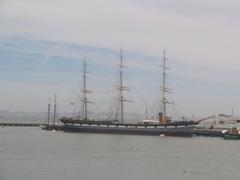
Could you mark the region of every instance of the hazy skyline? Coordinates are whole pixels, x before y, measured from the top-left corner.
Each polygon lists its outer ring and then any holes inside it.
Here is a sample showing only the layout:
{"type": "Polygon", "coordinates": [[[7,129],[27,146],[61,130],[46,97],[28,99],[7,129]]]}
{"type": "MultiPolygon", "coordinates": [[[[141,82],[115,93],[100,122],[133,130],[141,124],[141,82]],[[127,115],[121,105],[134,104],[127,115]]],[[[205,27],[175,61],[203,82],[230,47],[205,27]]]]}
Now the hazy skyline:
{"type": "Polygon", "coordinates": [[[0,108],[15,111],[45,111],[48,98],[53,97],[54,92],[58,93],[60,111],[69,111],[69,102],[76,98],[72,92],[81,89],[81,63],[83,56],[87,56],[89,72],[89,88],[97,92],[90,97],[96,102],[95,107],[104,104],[103,111],[107,110],[112,95],[102,93],[112,90],[117,81],[117,65],[119,58],[119,49],[123,48],[125,52],[125,62],[129,67],[126,71],[126,84],[130,86],[132,90],[127,96],[135,102],[125,106],[132,112],[138,111],[143,112],[145,100],[152,106],[156,106],[160,94],[158,90],[160,85],[160,70],[162,50],[166,48],[170,67],[168,82],[174,93],[169,97],[174,101],[179,112],[184,115],[199,114],[205,115],[219,113],[230,113],[233,106],[236,114],[240,114],[239,96],[240,86],[238,82],[240,62],[239,46],[240,14],[240,2],[236,0],[185,0],[181,1],[173,0],[125,0],[121,1],[111,0],[90,0],[86,1],[72,0],[44,0],[40,1],[34,0],[2,0],[0,4],[0,108]]]}

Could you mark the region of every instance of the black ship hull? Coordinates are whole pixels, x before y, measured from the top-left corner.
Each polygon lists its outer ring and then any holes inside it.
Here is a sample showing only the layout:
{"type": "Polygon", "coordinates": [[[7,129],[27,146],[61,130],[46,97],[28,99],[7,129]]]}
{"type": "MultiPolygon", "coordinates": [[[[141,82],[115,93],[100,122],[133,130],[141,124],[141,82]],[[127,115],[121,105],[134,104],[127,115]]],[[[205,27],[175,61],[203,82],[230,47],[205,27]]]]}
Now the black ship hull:
{"type": "Polygon", "coordinates": [[[114,127],[106,126],[97,126],[83,125],[69,124],[65,124],[63,128],[64,132],[71,132],[90,133],[96,133],[115,134],[124,134],[139,135],[143,135],[170,136],[193,137],[193,128],[191,127],[156,127],[158,128],[152,127],[122,127],[112,126],[114,127]]]}

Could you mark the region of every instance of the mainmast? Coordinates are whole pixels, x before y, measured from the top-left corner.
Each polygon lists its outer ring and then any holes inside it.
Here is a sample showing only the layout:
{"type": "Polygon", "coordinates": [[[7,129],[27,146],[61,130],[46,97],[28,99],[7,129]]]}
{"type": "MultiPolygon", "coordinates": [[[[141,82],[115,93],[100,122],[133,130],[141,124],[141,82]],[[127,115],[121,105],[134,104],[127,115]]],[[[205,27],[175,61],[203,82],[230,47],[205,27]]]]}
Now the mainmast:
{"type": "Polygon", "coordinates": [[[161,66],[162,68],[162,85],[160,89],[161,89],[162,95],[161,99],[162,107],[162,120],[160,116],[160,123],[166,123],[166,119],[167,113],[166,114],[167,108],[166,110],[166,105],[170,103],[170,101],[169,103],[166,97],[166,93],[171,93],[171,89],[167,88],[166,85],[166,72],[169,68],[166,65],[166,51],[164,48],[163,55],[163,65],[161,66]]]}
{"type": "Polygon", "coordinates": [[[123,123],[124,121],[124,101],[129,101],[125,99],[123,93],[124,90],[130,90],[129,87],[124,86],[123,83],[123,68],[125,68],[128,66],[124,66],[123,63],[123,51],[121,48],[120,53],[120,58],[119,73],[119,85],[117,85],[116,89],[118,90],[119,94],[119,99],[118,99],[120,103],[120,122],[123,123]]]}
{"type": "Polygon", "coordinates": [[[82,97],[83,105],[83,116],[84,120],[88,120],[88,109],[87,105],[88,103],[92,103],[93,102],[88,101],[87,94],[90,93],[91,93],[91,91],[87,89],[87,84],[86,77],[87,79],[86,73],[87,75],[87,69],[86,71],[87,67],[86,59],[84,56],[83,67],[83,89],[81,91],[83,94],[83,99],[82,97]]]}

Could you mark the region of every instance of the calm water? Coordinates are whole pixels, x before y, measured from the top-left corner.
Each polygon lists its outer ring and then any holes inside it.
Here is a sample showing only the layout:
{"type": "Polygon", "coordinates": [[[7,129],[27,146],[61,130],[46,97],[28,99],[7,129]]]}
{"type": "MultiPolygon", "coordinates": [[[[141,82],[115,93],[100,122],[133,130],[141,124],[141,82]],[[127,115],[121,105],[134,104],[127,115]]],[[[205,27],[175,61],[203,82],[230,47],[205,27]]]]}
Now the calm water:
{"type": "Polygon", "coordinates": [[[70,180],[74,179],[91,180],[152,180],[189,180],[197,179],[212,180],[233,180],[240,179],[240,141],[225,141],[220,138],[207,138],[201,137],[187,138],[135,136],[122,135],[76,134],[60,132],[51,132],[43,131],[38,128],[24,128],[20,127],[16,128],[5,127],[5,128],[0,127],[0,180],[70,180]]]}

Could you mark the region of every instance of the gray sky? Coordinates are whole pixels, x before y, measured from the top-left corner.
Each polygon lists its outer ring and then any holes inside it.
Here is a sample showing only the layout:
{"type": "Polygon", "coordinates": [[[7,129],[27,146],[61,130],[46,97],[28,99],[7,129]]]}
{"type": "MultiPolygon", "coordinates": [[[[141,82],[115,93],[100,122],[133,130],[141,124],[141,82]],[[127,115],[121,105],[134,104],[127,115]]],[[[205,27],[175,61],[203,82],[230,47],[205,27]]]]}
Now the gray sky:
{"type": "MultiPolygon", "coordinates": [[[[239,34],[240,30],[240,1],[236,0],[126,0],[119,1],[115,0],[89,0],[85,1],[79,0],[0,0],[0,37],[11,44],[17,42],[16,38],[23,38],[34,41],[56,42],[58,45],[52,47],[46,51],[39,52],[49,61],[48,54],[61,54],[61,56],[73,56],[72,52],[67,52],[63,44],[74,44],[94,49],[91,52],[91,63],[108,64],[114,65],[113,61],[98,60],[100,49],[116,50],[122,48],[131,53],[149,55],[154,58],[141,58],[137,56],[127,62],[130,67],[137,69],[141,72],[145,70],[149,73],[156,70],[157,58],[160,59],[162,50],[166,48],[172,68],[169,77],[170,85],[175,89],[173,97],[179,110],[184,114],[207,114],[225,112],[230,112],[232,107],[240,112],[239,97],[240,86],[238,82],[240,62],[239,47],[240,38],[239,34]]],[[[24,111],[30,111],[44,110],[45,100],[41,99],[55,89],[69,91],[77,86],[73,81],[71,85],[50,85],[46,83],[35,83],[23,82],[23,79],[10,82],[2,77],[0,82],[4,88],[0,91],[3,101],[0,102],[3,109],[8,109],[24,111]],[[15,100],[5,94],[9,92],[14,93],[20,104],[22,94],[15,93],[14,87],[23,88],[29,85],[28,91],[24,95],[24,97],[34,94],[28,101],[30,105],[24,105],[24,108],[13,104],[15,100]],[[38,99],[34,95],[39,89],[45,90],[38,99]],[[32,105],[32,101],[39,101],[38,105],[32,105]]],[[[139,84],[143,94],[148,93],[147,88],[139,84]]],[[[5,56],[0,51],[0,58],[5,56]]],[[[80,57],[85,53],[75,55],[80,57]]],[[[29,48],[27,53],[33,52],[29,48]]],[[[10,51],[16,52],[19,48],[10,51]]],[[[9,49],[5,45],[5,51],[9,49]]]]}

